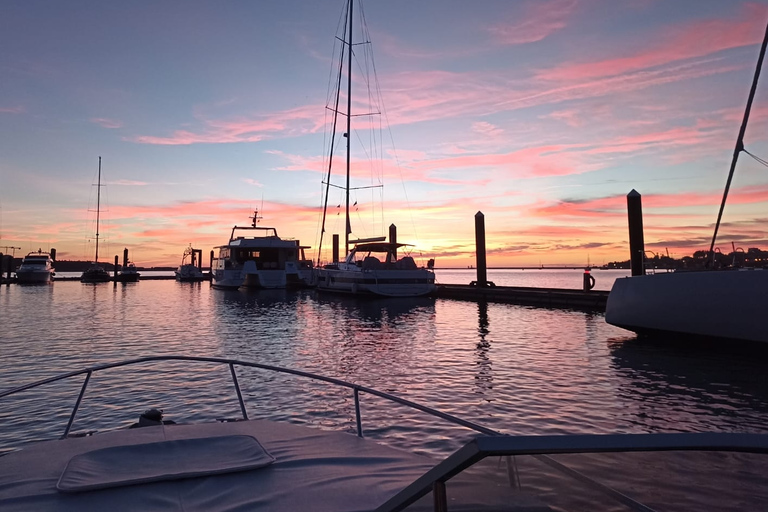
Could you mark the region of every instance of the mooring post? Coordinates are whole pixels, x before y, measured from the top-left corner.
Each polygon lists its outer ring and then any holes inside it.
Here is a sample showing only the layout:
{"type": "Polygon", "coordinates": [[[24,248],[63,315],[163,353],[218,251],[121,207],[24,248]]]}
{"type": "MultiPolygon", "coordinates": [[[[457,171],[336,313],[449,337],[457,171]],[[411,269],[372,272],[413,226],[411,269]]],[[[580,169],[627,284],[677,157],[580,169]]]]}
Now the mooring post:
{"type": "Polygon", "coordinates": [[[485,235],[484,216],[482,212],[478,211],[475,216],[476,257],[477,277],[476,285],[479,287],[487,287],[487,282],[485,235]]]}
{"type": "Polygon", "coordinates": [[[4,254],[0,251],[0,283],[3,282],[3,274],[5,270],[5,258],[4,254]]]}
{"type": "MultiPolygon", "coordinates": [[[[396,225],[392,224],[389,227],[389,242],[393,244],[397,244],[397,230],[396,225]]],[[[393,255],[396,261],[397,257],[397,249],[395,246],[393,249],[393,255]]]]}
{"type": "Polygon", "coordinates": [[[118,272],[118,267],[119,259],[118,255],[115,255],[114,260],[113,276],[116,282],[117,278],[118,272]]]}
{"type": "Polygon", "coordinates": [[[332,262],[334,263],[338,263],[339,261],[339,235],[337,234],[333,234],[332,247],[332,262]]]}
{"type": "Polygon", "coordinates": [[[123,255],[123,269],[125,269],[127,267],[128,263],[128,249],[126,248],[124,248],[123,255]]]}
{"type": "Polygon", "coordinates": [[[209,266],[209,270],[211,274],[213,271],[214,249],[210,251],[209,266]]]}
{"type": "Polygon", "coordinates": [[[642,214],[642,202],[641,195],[634,188],[627,196],[628,223],[629,233],[630,259],[631,276],[645,275],[644,262],[644,240],[642,214]]]}
{"type": "Polygon", "coordinates": [[[50,253],[51,258],[55,263],[56,259],[56,250],[55,248],[51,248],[50,253]]]}

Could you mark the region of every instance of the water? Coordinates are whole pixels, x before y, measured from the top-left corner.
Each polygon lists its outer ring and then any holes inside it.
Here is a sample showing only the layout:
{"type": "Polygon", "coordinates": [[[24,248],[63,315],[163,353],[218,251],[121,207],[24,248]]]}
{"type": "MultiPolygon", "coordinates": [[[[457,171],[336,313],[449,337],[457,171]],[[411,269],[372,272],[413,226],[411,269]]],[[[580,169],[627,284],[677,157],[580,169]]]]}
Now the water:
{"type": "MultiPolygon", "coordinates": [[[[92,365],[151,355],[186,355],[228,357],[308,371],[376,388],[511,434],[686,432],[768,432],[768,383],[764,371],[765,355],[760,350],[715,346],[683,345],[666,340],[637,340],[633,334],[606,324],[601,314],[508,305],[428,299],[360,301],[345,297],[320,295],[313,291],[223,291],[211,289],[208,283],[178,283],[174,281],[143,281],[138,283],[89,285],[62,281],[46,286],[0,286],[1,339],[0,390],[92,365]]],[[[118,369],[94,375],[73,431],[104,430],[131,424],[150,405],[164,409],[168,418],[178,421],[199,421],[240,415],[227,367],[196,363],[165,363],[118,369]]],[[[247,368],[238,372],[251,417],[279,419],[345,431],[354,431],[354,407],[351,391],[247,368]]],[[[82,382],[79,378],[2,399],[0,416],[0,449],[61,434],[82,382]]],[[[423,453],[443,454],[457,447],[470,433],[365,394],[361,397],[365,435],[423,453]]],[[[491,271],[488,278],[497,284],[579,288],[582,271],[540,271],[491,271]]],[[[462,283],[473,279],[474,271],[438,271],[438,281],[462,283]]],[[[607,287],[622,271],[594,271],[598,286],[607,287]]]]}

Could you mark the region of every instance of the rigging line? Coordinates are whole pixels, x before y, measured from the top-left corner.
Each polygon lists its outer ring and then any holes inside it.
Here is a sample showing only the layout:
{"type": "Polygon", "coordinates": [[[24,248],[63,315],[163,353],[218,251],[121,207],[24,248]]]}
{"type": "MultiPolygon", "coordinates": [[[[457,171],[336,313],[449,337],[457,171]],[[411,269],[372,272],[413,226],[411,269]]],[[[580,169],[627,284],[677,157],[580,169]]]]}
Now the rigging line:
{"type": "Polygon", "coordinates": [[[754,98],[759,77],[764,57],[768,43],[768,26],[766,26],[766,30],[761,47],[755,72],[744,115],[735,147],[733,157],[720,207],[710,248],[711,259],[711,263],[714,268],[715,258],[714,247],[727,197],[734,173],[739,153],[744,150],[743,141],[752,104],[754,98]]]}
{"type": "Polygon", "coordinates": [[[758,162],[767,167],[768,167],[768,161],[765,160],[751,153],[747,150],[743,149],[744,152],[758,162]]]}
{"type": "MultiPolygon", "coordinates": [[[[330,180],[332,168],[334,144],[336,135],[336,127],[338,119],[338,114],[334,114],[330,148],[330,152],[328,162],[328,172],[324,207],[323,208],[322,227],[320,235],[320,242],[318,246],[318,265],[320,264],[323,236],[324,236],[327,213],[327,204],[330,180]]],[[[340,91],[343,71],[344,57],[344,53],[342,50],[339,62],[339,67],[337,85],[337,91],[335,103],[335,110],[338,111],[340,96],[340,91]]],[[[344,27],[344,32],[346,33],[347,24],[345,20],[344,27]]],[[[348,9],[351,7],[348,3],[348,9]]],[[[349,133],[347,133],[347,137],[349,138],[349,133]]],[[[350,46],[352,41],[350,39],[350,46]]]]}

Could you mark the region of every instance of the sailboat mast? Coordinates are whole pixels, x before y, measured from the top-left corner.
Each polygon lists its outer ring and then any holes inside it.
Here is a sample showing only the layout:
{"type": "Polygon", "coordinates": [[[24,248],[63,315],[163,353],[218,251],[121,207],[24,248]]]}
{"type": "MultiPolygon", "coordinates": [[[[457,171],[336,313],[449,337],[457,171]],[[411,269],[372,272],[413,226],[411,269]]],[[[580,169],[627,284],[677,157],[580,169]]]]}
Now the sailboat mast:
{"type": "Polygon", "coordinates": [[[349,27],[348,56],[347,111],[347,137],[346,160],[346,208],[345,243],[345,257],[349,250],[349,235],[351,230],[350,221],[350,175],[351,141],[351,102],[352,80],[352,39],[353,29],[352,25],[353,21],[353,0],[349,0],[349,16],[348,23],[349,27]]]}
{"type": "Polygon", "coordinates": [[[719,211],[710,248],[711,263],[714,268],[715,258],[714,248],[718,231],[732,179],[734,174],[735,168],[740,152],[744,150],[743,140],[758,82],[764,57],[768,43],[768,26],[767,26],[760,52],[743,119],[735,146],[734,152],[719,211]]]}
{"type": "Polygon", "coordinates": [[[98,181],[97,179],[97,208],[96,231],[96,244],[95,259],[94,263],[97,264],[98,262],[99,235],[100,206],[100,192],[101,184],[100,186],[101,166],[101,158],[99,155],[98,181]]]}

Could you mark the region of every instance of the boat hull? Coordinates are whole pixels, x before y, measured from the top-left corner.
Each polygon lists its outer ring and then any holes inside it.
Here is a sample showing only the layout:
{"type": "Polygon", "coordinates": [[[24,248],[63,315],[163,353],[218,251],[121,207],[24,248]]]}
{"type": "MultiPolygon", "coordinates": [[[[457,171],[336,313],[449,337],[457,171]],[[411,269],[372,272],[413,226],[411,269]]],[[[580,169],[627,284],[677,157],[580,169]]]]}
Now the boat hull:
{"type": "Polygon", "coordinates": [[[384,297],[417,297],[429,295],[435,292],[434,274],[424,269],[410,270],[391,270],[377,271],[333,269],[317,269],[317,290],[360,295],[370,295],[384,297]]]}
{"type": "Polygon", "coordinates": [[[20,284],[45,284],[50,283],[53,279],[53,273],[49,271],[16,271],[16,282],[20,284]]]}
{"type": "Polygon", "coordinates": [[[687,337],[693,337],[768,342],[768,332],[765,328],[762,318],[763,303],[768,285],[768,271],[756,270],[737,270],[663,273],[617,279],[609,295],[606,308],[606,322],[638,333],[665,333],[687,337]]]}

